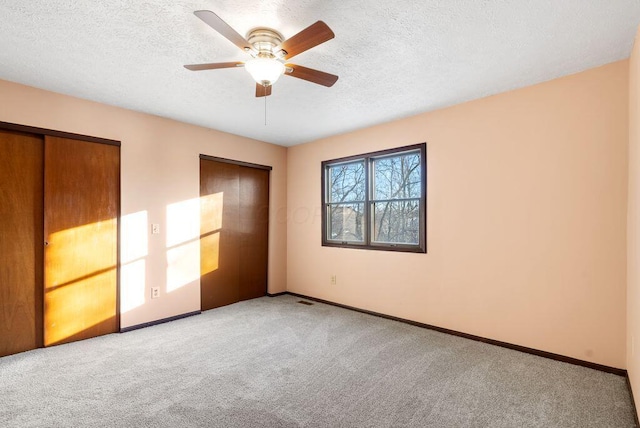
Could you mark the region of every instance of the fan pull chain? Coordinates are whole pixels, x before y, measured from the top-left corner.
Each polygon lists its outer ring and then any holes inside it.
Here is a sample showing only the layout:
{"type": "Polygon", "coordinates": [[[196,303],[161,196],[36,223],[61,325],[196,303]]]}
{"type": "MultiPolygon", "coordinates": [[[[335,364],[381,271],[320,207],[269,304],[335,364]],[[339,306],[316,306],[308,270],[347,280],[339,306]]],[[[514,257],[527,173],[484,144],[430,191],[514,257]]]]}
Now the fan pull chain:
{"type": "Polygon", "coordinates": [[[267,86],[265,86],[265,93],[264,100],[265,104],[264,109],[264,124],[266,127],[267,123],[267,98],[266,94],[267,86]]]}

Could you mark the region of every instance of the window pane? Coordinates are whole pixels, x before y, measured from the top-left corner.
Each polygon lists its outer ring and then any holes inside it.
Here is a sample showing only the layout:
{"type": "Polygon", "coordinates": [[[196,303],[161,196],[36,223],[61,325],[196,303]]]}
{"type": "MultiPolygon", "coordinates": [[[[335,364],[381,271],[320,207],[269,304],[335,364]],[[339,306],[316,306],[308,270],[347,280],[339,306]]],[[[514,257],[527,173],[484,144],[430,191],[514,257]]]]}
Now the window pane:
{"type": "Polygon", "coordinates": [[[330,160],[322,162],[323,191],[322,196],[322,221],[324,228],[322,232],[322,245],[326,246],[380,250],[426,253],[426,176],[426,143],[413,145],[330,160]]]}
{"type": "Polygon", "coordinates": [[[328,167],[328,190],[329,202],[351,202],[356,201],[360,202],[365,200],[365,172],[364,161],[359,161],[354,163],[335,165],[328,167]]]}
{"type": "Polygon", "coordinates": [[[374,199],[378,200],[383,199],[393,199],[420,198],[421,194],[421,181],[420,154],[415,152],[396,156],[374,159],[374,199]]]}
{"type": "Polygon", "coordinates": [[[383,243],[419,244],[420,216],[420,202],[417,198],[416,200],[392,202],[381,202],[373,203],[373,241],[383,243]]]}
{"type": "Polygon", "coordinates": [[[364,242],[363,228],[364,210],[364,203],[356,204],[342,204],[329,206],[328,211],[329,220],[328,221],[328,239],[340,241],[351,241],[364,242]]]}

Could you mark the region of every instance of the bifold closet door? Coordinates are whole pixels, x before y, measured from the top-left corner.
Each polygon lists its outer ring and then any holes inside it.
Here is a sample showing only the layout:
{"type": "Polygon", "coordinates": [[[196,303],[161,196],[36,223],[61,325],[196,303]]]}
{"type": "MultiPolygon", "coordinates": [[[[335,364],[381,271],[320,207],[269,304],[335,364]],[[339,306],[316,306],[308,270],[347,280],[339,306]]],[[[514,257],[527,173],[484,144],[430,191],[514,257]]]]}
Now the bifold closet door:
{"type": "Polygon", "coordinates": [[[0,130],[0,151],[3,160],[0,166],[0,357],[36,348],[42,345],[42,276],[43,238],[42,224],[43,218],[43,140],[41,136],[9,132],[0,130]]]}
{"type": "Polygon", "coordinates": [[[44,270],[44,346],[74,341],[119,331],[117,307],[117,225],[119,209],[119,147],[105,144],[90,143],[77,140],[46,136],[44,155],[45,172],[44,177],[44,233],[45,237],[44,270]]]}
{"type": "Polygon", "coordinates": [[[206,310],[265,295],[267,286],[269,171],[230,163],[204,159],[200,160],[201,240],[201,310],[206,310]]]}

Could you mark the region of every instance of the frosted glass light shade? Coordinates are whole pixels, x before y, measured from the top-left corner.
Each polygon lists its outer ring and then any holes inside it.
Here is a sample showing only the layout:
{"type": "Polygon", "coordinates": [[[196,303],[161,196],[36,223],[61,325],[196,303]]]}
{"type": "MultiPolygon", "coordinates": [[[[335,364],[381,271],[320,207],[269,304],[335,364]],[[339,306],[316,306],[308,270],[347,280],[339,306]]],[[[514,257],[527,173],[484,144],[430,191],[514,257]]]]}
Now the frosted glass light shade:
{"type": "Polygon", "coordinates": [[[256,82],[263,85],[271,85],[277,81],[280,76],[285,72],[285,65],[276,59],[268,58],[262,58],[258,57],[250,60],[245,63],[245,68],[256,82]]]}

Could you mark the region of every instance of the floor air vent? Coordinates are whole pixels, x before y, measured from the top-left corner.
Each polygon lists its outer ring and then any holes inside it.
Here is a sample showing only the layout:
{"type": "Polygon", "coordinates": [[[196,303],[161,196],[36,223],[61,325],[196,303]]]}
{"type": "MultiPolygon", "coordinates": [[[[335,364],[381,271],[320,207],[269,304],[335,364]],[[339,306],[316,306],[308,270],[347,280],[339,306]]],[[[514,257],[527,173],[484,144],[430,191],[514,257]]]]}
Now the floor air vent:
{"type": "Polygon", "coordinates": [[[301,301],[303,300],[297,302],[304,305],[313,305],[313,303],[306,301],[301,301]]]}

